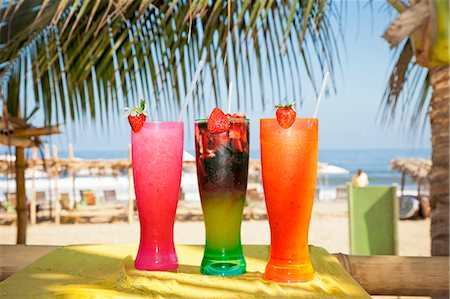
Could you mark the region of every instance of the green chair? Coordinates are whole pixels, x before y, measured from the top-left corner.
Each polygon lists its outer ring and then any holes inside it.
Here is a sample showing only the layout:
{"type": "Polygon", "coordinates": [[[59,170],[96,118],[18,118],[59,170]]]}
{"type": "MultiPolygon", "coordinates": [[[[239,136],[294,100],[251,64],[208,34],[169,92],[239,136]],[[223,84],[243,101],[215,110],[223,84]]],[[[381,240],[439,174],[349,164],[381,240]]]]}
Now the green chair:
{"type": "Polygon", "coordinates": [[[350,230],[350,248],[351,254],[360,255],[397,255],[397,222],[399,218],[398,206],[398,202],[395,185],[391,186],[379,186],[357,187],[348,184],[347,189],[348,195],[350,230]]]}

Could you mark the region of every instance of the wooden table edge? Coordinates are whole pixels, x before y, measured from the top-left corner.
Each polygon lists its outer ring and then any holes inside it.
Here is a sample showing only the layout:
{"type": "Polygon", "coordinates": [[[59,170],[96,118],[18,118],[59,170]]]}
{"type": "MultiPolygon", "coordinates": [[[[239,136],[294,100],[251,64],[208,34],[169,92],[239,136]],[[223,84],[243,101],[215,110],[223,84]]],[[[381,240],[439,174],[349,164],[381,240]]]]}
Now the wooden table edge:
{"type": "MultiPolygon", "coordinates": [[[[349,274],[371,295],[423,296],[449,296],[449,257],[413,257],[391,256],[357,256],[338,253],[332,254],[349,274]]],[[[0,282],[22,269],[44,255],[61,246],[43,245],[0,245],[0,282]]]]}

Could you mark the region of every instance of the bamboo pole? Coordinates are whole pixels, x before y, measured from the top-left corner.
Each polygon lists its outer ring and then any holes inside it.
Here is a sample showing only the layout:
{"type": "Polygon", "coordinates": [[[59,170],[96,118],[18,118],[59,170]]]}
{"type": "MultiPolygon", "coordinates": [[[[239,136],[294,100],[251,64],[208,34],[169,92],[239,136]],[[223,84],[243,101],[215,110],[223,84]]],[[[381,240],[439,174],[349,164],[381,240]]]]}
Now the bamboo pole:
{"type": "Polygon", "coordinates": [[[50,221],[52,218],[52,190],[51,186],[52,176],[50,166],[49,168],[50,154],[49,146],[50,145],[46,144],[44,146],[44,158],[46,161],[47,174],[48,180],[47,179],[48,184],[48,188],[49,204],[49,213],[50,221]]]}
{"type": "Polygon", "coordinates": [[[131,144],[129,144],[128,147],[129,156],[128,157],[130,164],[129,168],[128,169],[128,223],[132,225],[133,220],[134,208],[134,201],[132,197],[133,189],[132,183],[133,179],[132,174],[132,151],[131,144]]]}
{"type": "Polygon", "coordinates": [[[53,148],[53,155],[54,165],[53,169],[54,185],[55,205],[55,222],[56,224],[60,224],[60,211],[61,209],[59,199],[58,182],[59,178],[58,165],[58,150],[56,145],[53,145],[52,150],[53,148]]]}
{"type": "Polygon", "coordinates": [[[449,296],[449,257],[410,257],[388,256],[351,256],[343,254],[335,254],[341,264],[351,276],[355,278],[368,293],[372,295],[390,295],[413,296],[449,296]]]}
{"type": "MultiPolygon", "coordinates": [[[[32,171],[32,180],[31,193],[30,214],[30,224],[32,225],[36,224],[36,181],[35,183],[36,178],[35,167],[35,163],[33,163],[33,165],[31,169],[32,171]]],[[[32,151],[32,158],[33,162],[35,162],[37,158],[37,148],[33,146],[32,151]]]]}
{"type": "Polygon", "coordinates": [[[22,147],[16,147],[16,160],[15,164],[16,178],[16,201],[17,223],[17,244],[26,244],[26,234],[28,218],[28,213],[26,196],[25,189],[25,169],[26,165],[25,154],[25,149],[22,147]]]}
{"type": "MultiPolygon", "coordinates": [[[[70,174],[72,178],[72,189],[73,203],[75,206],[76,200],[76,173],[72,166],[70,168],[70,174]]],[[[68,146],[69,161],[71,162],[74,160],[74,152],[72,143],[69,143],[68,146]]],[[[70,164],[73,165],[72,163],[70,164]]]]}

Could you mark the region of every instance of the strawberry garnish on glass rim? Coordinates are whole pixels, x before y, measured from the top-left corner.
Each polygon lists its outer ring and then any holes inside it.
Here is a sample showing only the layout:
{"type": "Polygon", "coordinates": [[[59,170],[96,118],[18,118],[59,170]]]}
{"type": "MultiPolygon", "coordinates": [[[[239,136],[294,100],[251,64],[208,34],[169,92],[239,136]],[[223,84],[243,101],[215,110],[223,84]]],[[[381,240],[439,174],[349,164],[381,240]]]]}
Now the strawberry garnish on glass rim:
{"type": "Polygon", "coordinates": [[[244,113],[240,112],[236,113],[235,113],[229,117],[232,118],[241,118],[245,119],[246,117],[246,115],[244,113]]]}
{"type": "Polygon", "coordinates": [[[280,126],[285,129],[291,127],[294,122],[296,118],[296,111],[294,107],[296,103],[294,101],[293,103],[285,105],[276,105],[275,108],[277,108],[276,115],[277,120],[280,126]]]}
{"type": "Polygon", "coordinates": [[[141,102],[139,107],[137,106],[133,108],[125,108],[124,115],[128,117],[128,120],[133,131],[138,133],[143,126],[147,118],[146,105],[144,100],[139,101],[141,102]]]}
{"type": "Polygon", "coordinates": [[[225,132],[229,129],[230,125],[228,117],[223,113],[223,111],[218,108],[214,108],[210,115],[208,119],[207,126],[209,132],[213,134],[216,134],[225,132]]]}

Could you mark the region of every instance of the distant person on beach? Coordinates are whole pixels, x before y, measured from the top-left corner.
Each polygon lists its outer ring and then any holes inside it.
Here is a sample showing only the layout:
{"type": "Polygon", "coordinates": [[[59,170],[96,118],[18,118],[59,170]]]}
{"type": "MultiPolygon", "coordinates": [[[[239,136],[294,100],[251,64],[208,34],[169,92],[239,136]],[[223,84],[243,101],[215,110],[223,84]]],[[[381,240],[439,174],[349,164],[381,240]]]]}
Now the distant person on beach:
{"type": "Polygon", "coordinates": [[[369,183],[368,176],[367,174],[360,169],[358,169],[357,173],[352,177],[351,184],[354,186],[363,187],[367,187],[369,183]]]}

